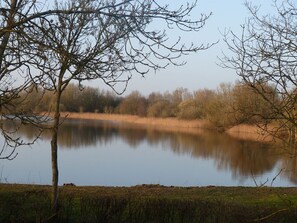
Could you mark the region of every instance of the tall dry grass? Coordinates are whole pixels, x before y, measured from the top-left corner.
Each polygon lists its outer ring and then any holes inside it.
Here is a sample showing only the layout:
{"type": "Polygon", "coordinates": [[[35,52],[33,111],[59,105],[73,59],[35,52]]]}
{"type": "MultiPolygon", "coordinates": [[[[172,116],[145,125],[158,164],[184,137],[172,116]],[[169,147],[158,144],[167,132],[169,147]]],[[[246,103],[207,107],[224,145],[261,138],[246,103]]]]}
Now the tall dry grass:
{"type": "Polygon", "coordinates": [[[210,129],[211,127],[210,123],[206,120],[181,120],[174,118],[152,118],[142,117],[131,115],[106,114],[96,113],[61,113],[61,116],[64,117],[76,119],[99,120],[106,120],[122,122],[147,125],[160,127],[185,128],[205,128],[210,129]]]}
{"type": "MultiPolygon", "coordinates": [[[[203,130],[214,130],[215,128],[209,121],[205,120],[180,120],[176,118],[154,118],[142,117],[131,115],[108,114],[94,113],[73,113],[63,112],[60,116],[65,117],[72,119],[99,120],[104,120],[121,122],[133,124],[139,124],[147,127],[154,128],[162,129],[168,131],[176,131],[189,133],[196,134],[201,134],[203,130]]],[[[271,137],[264,133],[260,128],[255,125],[251,125],[241,124],[242,125],[235,126],[225,132],[233,137],[243,139],[255,141],[264,141],[266,142],[271,141],[271,137]]]]}
{"type": "Polygon", "coordinates": [[[263,141],[267,142],[272,141],[273,138],[267,132],[263,131],[260,127],[256,125],[241,124],[236,126],[235,126],[227,130],[227,133],[232,136],[238,138],[247,139],[255,141],[263,141]]]}

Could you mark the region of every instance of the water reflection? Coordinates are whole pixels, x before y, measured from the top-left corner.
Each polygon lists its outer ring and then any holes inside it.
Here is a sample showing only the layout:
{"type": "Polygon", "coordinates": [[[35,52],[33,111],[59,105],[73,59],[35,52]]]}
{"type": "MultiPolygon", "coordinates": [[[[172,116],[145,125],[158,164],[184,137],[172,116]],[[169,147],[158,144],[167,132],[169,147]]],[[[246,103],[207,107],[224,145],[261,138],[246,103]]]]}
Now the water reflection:
{"type": "MultiPolygon", "coordinates": [[[[99,148],[116,140],[120,139],[132,148],[136,148],[144,142],[150,145],[151,149],[157,148],[161,148],[165,151],[169,151],[181,156],[190,156],[196,159],[201,158],[205,160],[210,159],[215,160],[216,168],[230,171],[234,177],[242,178],[260,175],[273,169],[280,161],[282,167],[286,167],[288,171],[284,172],[291,182],[297,184],[296,176],[297,168],[296,156],[293,158],[279,155],[277,149],[273,149],[270,145],[256,142],[233,138],[225,134],[219,134],[215,132],[198,130],[187,132],[174,131],[171,129],[163,129],[149,128],[139,125],[123,124],[115,122],[75,120],[68,120],[63,123],[59,136],[59,143],[60,149],[66,150],[73,149],[83,149],[91,146],[95,146],[99,148]]],[[[38,129],[28,125],[20,128],[20,133],[31,141],[38,133],[38,129]]],[[[50,132],[44,131],[41,138],[46,141],[50,139],[50,132]]]]}

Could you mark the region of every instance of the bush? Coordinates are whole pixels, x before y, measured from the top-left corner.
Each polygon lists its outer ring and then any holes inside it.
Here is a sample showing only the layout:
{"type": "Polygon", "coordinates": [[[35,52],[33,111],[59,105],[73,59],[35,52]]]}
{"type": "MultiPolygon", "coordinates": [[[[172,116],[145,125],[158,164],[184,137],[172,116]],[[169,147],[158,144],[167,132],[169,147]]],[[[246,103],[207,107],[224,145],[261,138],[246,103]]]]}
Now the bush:
{"type": "Polygon", "coordinates": [[[170,117],[174,116],[174,112],[171,105],[168,101],[164,100],[160,101],[158,101],[151,105],[148,109],[147,116],[150,117],[156,117],[163,118],[170,117]]]}
{"type": "Polygon", "coordinates": [[[178,107],[179,109],[178,118],[183,119],[188,119],[188,120],[201,118],[202,116],[200,110],[199,112],[199,107],[196,103],[194,99],[188,99],[186,100],[181,102],[178,107]]]}

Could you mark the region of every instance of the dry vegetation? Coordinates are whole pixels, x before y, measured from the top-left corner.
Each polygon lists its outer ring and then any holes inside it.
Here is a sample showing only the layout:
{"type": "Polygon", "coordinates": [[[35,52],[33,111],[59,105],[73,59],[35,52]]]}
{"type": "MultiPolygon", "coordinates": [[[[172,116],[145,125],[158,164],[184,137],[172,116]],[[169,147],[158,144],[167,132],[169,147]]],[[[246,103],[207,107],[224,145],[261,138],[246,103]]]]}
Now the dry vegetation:
{"type": "Polygon", "coordinates": [[[227,133],[233,137],[234,137],[242,139],[246,139],[254,141],[262,141],[269,142],[273,140],[273,137],[256,125],[255,125],[239,124],[241,125],[237,125],[227,130],[226,133],[227,133]]]}
{"type": "MultiPolygon", "coordinates": [[[[208,120],[182,120],[175,118],[153,118],[141,117],[134,115],[105,114],[97,113],[75,113],[63,112],[60,116],[74,119],[97,120],[106,120],[110,121],[123,122],[133,124],[145,125],[146,127],[162,129],[168,131],[177,131],[190,133],[195,134],[199,133],[203,130],[217,130],[208,120]]],[[[270,141],[271,137],[266,134],[258,127],[254,125],[241,124],[233,127],[225,132],[233,137],[250,140],[257,141],[270,141]]]]}
{"type": "Polygon", "coordinates": [[[209,122],[205,120],[181,120],[174,118],[153,118],[141,117],[134,115],[126,115],[112,114],[90,113],[69,113],[65,112],[61,114],[64,117],[76,119],[99,120],[104,120],[115,121],[131,123],[136,124],[150,125],[152,126],[178,128],[211,128],[211,126],[209,122]]]}
{"type": "MultiPolygon", "coordinates": [[[[145,97],[141,93],[136,91],[124,97],[121,97],[107,91],[102,91],[87,86],[82,92],[77,85],[70,85],[62,97],[60,106],[63,112],[62,116],[68,115],[69,118],[118,121],[123,122],[146,125],[150,127],[166,128],[172,131],[193,131],[193,129],[214,129],[220,132],[226,132],[233,136],[254,140],[272,140],[267,135],[263,135],[261,129],[255,126],[262,124],[270,125],[271,120],[275,120],[266,101],[260,98],[257,92],[251,90],[248,86],[237,83],[235,85],[227,84],[221,84],[217,90],[202,89],[194,92],[190,92],[186,89],[180,88],[172,92],[158,93],[152,93],[145,97]]],[[[26,102],[24,107],[18,105],[17,113],[23,114],[35,112],[52,112],[52,101],[53,95],[48,91],[43,95],[39,92],[32,90],[30,100],[26,102]]]]}

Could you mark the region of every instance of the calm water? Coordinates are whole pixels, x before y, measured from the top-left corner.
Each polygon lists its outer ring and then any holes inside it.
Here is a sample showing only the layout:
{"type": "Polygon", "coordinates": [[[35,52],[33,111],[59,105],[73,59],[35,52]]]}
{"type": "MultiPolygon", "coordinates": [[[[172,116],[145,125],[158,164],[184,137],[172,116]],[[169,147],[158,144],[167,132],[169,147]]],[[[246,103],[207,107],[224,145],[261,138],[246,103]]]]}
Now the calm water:
{"type": "MultiPolygon", "coordinates": [[[[268,145],[236,139],[224,134],[213,132],[200,131],[189,133],[181,133],[142,127],[135,125],[120,124],[115,122],[74,120],[64,122],[59,137],[59,158],[60,184],[71,182],[78,185],[128,186],[142,184],[156,184],[180,186],[205,186],[210,185],[233,186],[256,186],[267,181],[267,186],[282,186],[296,186],[297,182],[296,166],[297,160],[281,155],[277,149],[272,148],[268,145]],[[282,168],[282,174],[274,180],[273,179],[282,168]]],[[[51,184],[50,137],[46,131],[33,146],[17,148],[18,156],[12,161],[0,160],[0,182],[21,183],[51,184]]],[[[27,125],[19,131],[26,140],[31,140],[36,133],[35,129],[27,125]]]]}

